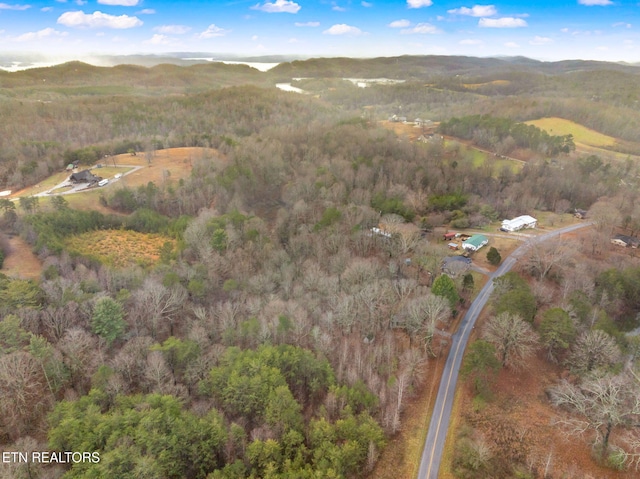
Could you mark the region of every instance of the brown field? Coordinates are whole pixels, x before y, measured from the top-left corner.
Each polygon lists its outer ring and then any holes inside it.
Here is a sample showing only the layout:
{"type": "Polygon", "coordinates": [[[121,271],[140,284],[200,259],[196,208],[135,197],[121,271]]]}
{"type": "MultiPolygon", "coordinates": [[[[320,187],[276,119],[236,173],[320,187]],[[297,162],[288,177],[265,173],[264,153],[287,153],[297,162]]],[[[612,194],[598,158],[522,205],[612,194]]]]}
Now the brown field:
{"type": "Polygon", "coordinates": [[[101,230],[89,232],[67,239],[66,244],[69,252],[94,259],[109,266],[116,267],[124,267],[132,265],[149,266],[157,262],[160,256],[160,250],[167,241],[174,247],[176,243],[170,237],[154,234],[146,234],[125,230],[101,230]]]}
{"type": "Polygon", "coordinates": [[[30,246],[19,236],[14,236],[8,239],[9,247],[9,252],[4,261],[3,267],[0,272],[8,276],[23,279],[31,279],[35,280],[39,279],[42,271],[42,262],[33,253],[30,246]]]}
{"type": "Polygon", "coordinates": [[[195,147],[184,147],[158,150],[153,153],[149,162],[146,153],[141,152],[134,156],[127,154],[117,155],[108,159],[105,164],[112,167],[113,161],[117,165],[143,166],[145,167],[122,178],[118,183],[131,187],[136,187],[152,182],[159,186],[167,182],[173,182],[189,176],[191,172],[193,164],[199,160],[211,158],[223,164],[225,158],[215,149],[195,147]]]}

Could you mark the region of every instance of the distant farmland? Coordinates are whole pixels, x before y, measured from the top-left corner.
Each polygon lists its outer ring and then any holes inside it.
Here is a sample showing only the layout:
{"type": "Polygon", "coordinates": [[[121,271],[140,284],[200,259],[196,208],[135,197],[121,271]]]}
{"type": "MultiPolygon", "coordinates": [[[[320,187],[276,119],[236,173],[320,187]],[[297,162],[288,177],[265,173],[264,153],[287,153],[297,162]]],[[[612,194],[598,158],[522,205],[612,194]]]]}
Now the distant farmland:
{"type": "Polygon", "coordinates": [[[590,129],[572,121],[554,117],[525,122],[526,124],[533,125],[543,130],[552,135],[573,135],[574,141],[576,145],[580,144],[597,147],[614,147],[618,141],[614,138],[590,129]]]}

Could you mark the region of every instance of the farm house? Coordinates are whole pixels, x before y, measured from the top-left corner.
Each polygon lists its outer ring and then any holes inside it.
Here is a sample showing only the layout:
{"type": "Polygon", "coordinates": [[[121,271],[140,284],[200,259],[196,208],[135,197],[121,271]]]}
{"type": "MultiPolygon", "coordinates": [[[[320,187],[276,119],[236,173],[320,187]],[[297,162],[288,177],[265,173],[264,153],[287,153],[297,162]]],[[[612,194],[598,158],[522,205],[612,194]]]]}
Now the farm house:
{"type": "Polygon", "coordinates": [[[537,225],[537,219],[534,218],[528,215],[523,215],[510,220],[503,220],[501,228],[500,227],[501,231],[512,232],[518,231],[522,229],[529,228],[535,228],[537,225]]]}
{"type": "Polygon", "coordinates": [[[475,252],[488,243],[488,239],[485,235],[477,234],[472,236],[468,239],[462,243],[462,247],[466,250],[475,252]]]}

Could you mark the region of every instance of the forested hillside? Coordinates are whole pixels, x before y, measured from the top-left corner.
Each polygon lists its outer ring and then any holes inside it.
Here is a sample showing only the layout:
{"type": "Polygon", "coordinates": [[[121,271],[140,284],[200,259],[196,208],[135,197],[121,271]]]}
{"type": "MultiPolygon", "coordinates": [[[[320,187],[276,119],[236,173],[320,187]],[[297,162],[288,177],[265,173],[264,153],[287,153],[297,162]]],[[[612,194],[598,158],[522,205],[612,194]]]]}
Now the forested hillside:
{"type": "MultiPolygon", "coordinates": [[[[553,219],[580,207],[597,225],[582,237],[538,248],[495,290],[494,316],[519,324],[529,338],[538,330],[547,358],[567,367],[587,394],[592,371],[615,382],[636,373],[637,346],[623,333],[638,326],[637,265],[634,256],[608,255],[613,232],[637,233],[640,222],[637,163],[568,153],[563,139],[555,151],[533,151],[527,164],[496,169],[491,156],[479,164],[473,151],[454,141],[410,142],[377,125],[401,96],[404,107],[449,118],[457,111],[502,110],[503,118],[465,124],[471,129],[502,127],[505,136],[541,131],[513,121],[542,108],[540,100],[427,87],[410,83],[359,88],[346,86],[313,97],[252,85],[148,95],[136,93],[58,96],[48,104],[30,95],[52,95],[56,88],[3,87],[0,142],[2,189],[35,183],[73,159],[89,165],[109,154],[152,151],[172,146],[203,146],[217,149],[194,159],[190,177],[133,187],[120,183],[100,190],[100,211],[75,211],[64,197],[0,199],[2,234],[22,236],[44,263],[40,282],[0,275],[0,448],[9,451],[98,451],[101,461],[49,465],[13,463],[0,471],[5,477],[332,478],[369,477],[386,445],[403,427],[405,406],[419,393],[446,348],[457,317],[467,307],[483,277],[477,272],[452,278],[441,273],[441,259],[449,255],[440,233],[450,226],[495,232],[496,220],[538,211],[553,219]],[[152,259],[116,264],[95,253],[97,240],[125,233],[133,244],[150,234],[160,244],[152,259]],[[592,335],[603,344],[593,362],[583,353],[592,335]],[[374,114],[363,105],[378,105],[374,114]]],[[[528,446],[499,443],[485,461],[473,462],[487,420],[479,406],[477,428],[456,445],[459,477],[515,477],[539,477],[541,459],[528,446]]],[[[491,369],[524,367],[537,346],[535,338],[518,352],[486,349],[501,362],[468,373],[491,387],[491,369]]],[[[612,451],[638,451],[631,439],[614,443],[599,443],[598,459],[606,464],[612,451]]],[[[625,110],[634,119],[633,107],[612,105],[594,112],[594,119],[625,110]]],[[[562,382],[548,394],[554,404],[573,410],[561,397],[562,382]]],[[[135,67],[121,67],[104,75],[150,74],[135,67]]],[[[497,334],[509,328],[498,325],[483,340],[498,344],[497,334]]],[[[619,421],[615,432],[630,432],[629,422],[619,421]]],[[[633,457],[618,467],[631,469],[633,457]]],[[[502,260],[492,252],[492,266],[502,260]]]]}

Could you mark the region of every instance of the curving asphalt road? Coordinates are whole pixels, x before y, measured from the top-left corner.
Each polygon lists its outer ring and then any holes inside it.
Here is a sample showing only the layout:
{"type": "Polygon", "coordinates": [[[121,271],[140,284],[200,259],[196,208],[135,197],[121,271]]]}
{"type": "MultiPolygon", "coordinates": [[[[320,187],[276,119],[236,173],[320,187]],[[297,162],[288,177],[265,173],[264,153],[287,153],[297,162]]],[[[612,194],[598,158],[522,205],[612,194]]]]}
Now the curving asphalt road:
{"type": "Polygon", "coordinates": [[[440,464],[447,433],[461,361],[471,332],[479,315],[493,291],[493,280],[509,271],[520,257],[533,245],[575,230],[590,226],[592,222],[584,222],[530,238],[505,259],[499,267],[491,276],[471,305],[464,317],[457,331],[452,337],[451,349],[445,364],[421,460],[417,479],[437,479],[440,464]]]}

